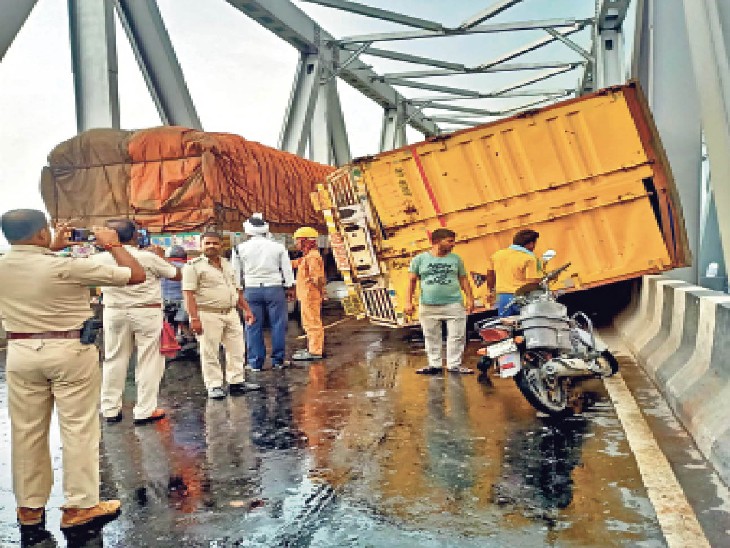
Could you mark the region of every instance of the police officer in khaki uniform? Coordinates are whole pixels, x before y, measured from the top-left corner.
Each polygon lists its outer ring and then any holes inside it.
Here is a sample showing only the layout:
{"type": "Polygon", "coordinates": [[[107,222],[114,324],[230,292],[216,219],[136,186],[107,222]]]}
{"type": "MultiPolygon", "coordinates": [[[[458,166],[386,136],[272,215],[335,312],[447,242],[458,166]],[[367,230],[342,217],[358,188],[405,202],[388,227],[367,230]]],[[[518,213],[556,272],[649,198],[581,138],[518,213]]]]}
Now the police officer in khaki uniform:
{"type": "Polygon", "coordinates": [[[226,375],[230,394],[238,394],[251,390],[260,389],[258,385],[244,382],[244,358],[245,350],[242,325],[236,308],[243,309],[245,321],[250,324],[255,320],[243,295],[240,282],[230,262],[221,256],[221,237],[215,232],[206,232],[201,237],[202,255],[188,262],[183,269],[182,286],[186,310],[190,317],[190,326],[200,340],[203,379],[210,398],[216,399],[225,397],[224,378],[219,358],[219,345],[223,343],[226,353],[226,375]]]}
{"type": "MultiPolygon", "coordinates": [[[[122,420],[122,398],[128,368],[133,350],[137,350],[135,377],[137,388],[137,398],[133,411],[134,423],[138,425],[161,419],[165,416],[165,411],[157,407],[159,387],[164,372],[165,360],[160,351],[160,337],[163,321],[161,286],[160,279],[181,280],[181,271],[151,251],[137,248],[137,230],[133,221],[125,219],[107,221],[106,226],[115,230],[125,248],[145,269],[147,279],[144,283],[129,287],[102,286],[104,310],[103,316],[105,357],[103,365],[101,400],[101,412],[109,424],[122,420]]],[[[102,264],[114,264],[114,258],[108,253],[101,253],[91,258],[102,264]]]]}
{"type": "Polygon", "coordinates": [[[63,489],[66,497],[60,527],[68,528],[111,519],[119,514],[120,500],[99,501],[99,396],[100,372],[97,348],[92,344],[82,344],[81,331],[84,321],[91,317],[89,286],[139,284],[145,280],[144,268],[119,244],[116,232],[103,228],[95,229],[98,244],[108,250],[117,263],[113,266],[99,265],[90,260],[59,257],[51,253],[69,246],[70,230],[63,226],[52,239],[44,213],[36,210],[11,210],[0,218],[3,233],[12,246],[10,252],[0,259],[0,306],[7,331],[8,343],[6,371],[11,432],[13,487],[17,503],[17,517],[21,525],[42,525],[53,479],[49,442],[49,425],[54,404],[57,410],[63,451],[63,489]]]}

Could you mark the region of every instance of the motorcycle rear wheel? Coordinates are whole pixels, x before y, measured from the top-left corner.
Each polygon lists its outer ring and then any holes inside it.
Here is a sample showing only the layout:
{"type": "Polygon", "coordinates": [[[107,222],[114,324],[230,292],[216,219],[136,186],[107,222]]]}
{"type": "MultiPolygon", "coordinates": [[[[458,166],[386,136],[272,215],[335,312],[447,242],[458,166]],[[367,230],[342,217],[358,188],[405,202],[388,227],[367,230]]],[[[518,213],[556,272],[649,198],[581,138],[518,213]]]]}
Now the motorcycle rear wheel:
{"type": "Polygon", "coordinates": [[[516,384],[520,391],[527,400],[536,410],[547,414],[553,417],[569,416],[573,410],[569,403],[569,395],[566,386],[566,380],[558,378],[552,384],[539,368],[523,368],[514,378],[516,384]]]}

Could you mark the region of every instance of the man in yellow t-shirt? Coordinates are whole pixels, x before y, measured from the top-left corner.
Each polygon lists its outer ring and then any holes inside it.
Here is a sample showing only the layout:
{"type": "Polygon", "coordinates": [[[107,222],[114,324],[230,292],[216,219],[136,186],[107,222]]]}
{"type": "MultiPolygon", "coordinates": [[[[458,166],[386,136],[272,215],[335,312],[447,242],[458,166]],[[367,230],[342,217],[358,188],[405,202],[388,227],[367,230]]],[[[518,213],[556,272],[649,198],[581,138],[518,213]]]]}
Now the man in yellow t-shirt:
{"type": "Polygon", "coordinates": [[[525,229],[516,233],[513,239],[513,244],[507,248],[497,251],[488,259],[487,284],[491,295],[496,294],[496,303],[498,314],[501,317],[519,314],[519,309],[514,305],[508,306],[518,288],[527,283],[540,281],[542,274],[542,265],[534,252],[539,233],[533,230],[525,229]]]}

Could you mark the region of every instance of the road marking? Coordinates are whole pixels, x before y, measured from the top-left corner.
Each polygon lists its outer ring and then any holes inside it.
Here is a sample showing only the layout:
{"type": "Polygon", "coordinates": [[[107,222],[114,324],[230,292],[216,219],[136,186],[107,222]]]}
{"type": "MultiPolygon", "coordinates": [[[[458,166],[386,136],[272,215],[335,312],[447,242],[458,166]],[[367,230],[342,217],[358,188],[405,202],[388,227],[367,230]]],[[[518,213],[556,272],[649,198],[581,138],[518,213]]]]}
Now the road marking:
{"type": "Polygon", "coordinates": [[[668,461],[658,445],[636,402],[622,377],[618,375],[604,380],[605,385],[627,437],[628,442],[637,462],[640,473],[649,498],[654,508],[667,544],[670,548],[701,547],[710,547],[692,507],[688,502],[680,485],[668,461]]]}

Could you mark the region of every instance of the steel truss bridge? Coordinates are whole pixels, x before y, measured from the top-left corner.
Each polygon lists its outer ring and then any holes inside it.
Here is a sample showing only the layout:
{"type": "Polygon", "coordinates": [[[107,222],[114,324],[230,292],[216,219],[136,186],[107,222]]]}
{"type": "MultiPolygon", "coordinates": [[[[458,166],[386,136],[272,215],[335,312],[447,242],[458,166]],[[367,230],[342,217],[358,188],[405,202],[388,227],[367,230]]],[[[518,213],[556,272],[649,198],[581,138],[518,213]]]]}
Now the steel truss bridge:
{"type": "MultiPolygon", "coordinates": [[[[360,16],[366,29],[368,18],[387,22],[398,30],[336,37],[290,0],[205,0],[209,2],[226,2],[241,12],[242,26],[248,17],[297,49],[299,60],[278,143],[281,149],[325,163],[342,165],[351,159],[346,122],[336,84],[343,80],[383,108],[380,143],[373,143],[373,153],[406,145],[406,125],[428,137],[475,125],[632,79],[639,80],[647,96],[678,184],[694,262],[693,266],[674,273],[677,278],[721,290],[730,256],[730,4],[721,0],[603,0],[574,2],[580,13],[550,13],[550,18],[519,20],[511,15],[531,4],[541,14],[551,9],[543,0],[474,0],[474,13],[456,26],[398,11],[398,1],[390,2],[387,9],[348,0],[307,0],[301,1],[360,16]],[[538,37],[513,50],[475,64],[453,53],[437,56],[414,54],[408,44],[434,43],[470,36],[485,42],[500,34],[525,32],[538,37]],[[377,72],[370,63],[386,60],[400,68],[390,72],[377,72]],[[719,265],[719,278],[705,278],[706,267],[713,262],[719,265]],[[546,50],[559,53],[545,60],[546,50]]],[[[67,0],[78,132],[95,127],[120,127],[115,28],[115,11],[121,22],[163,124],[203,128],[156,0],[67,0]]],[[[38,0],[7,0],[0,5],[0,57],[1,61],[38,0]]]]}

